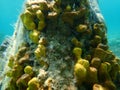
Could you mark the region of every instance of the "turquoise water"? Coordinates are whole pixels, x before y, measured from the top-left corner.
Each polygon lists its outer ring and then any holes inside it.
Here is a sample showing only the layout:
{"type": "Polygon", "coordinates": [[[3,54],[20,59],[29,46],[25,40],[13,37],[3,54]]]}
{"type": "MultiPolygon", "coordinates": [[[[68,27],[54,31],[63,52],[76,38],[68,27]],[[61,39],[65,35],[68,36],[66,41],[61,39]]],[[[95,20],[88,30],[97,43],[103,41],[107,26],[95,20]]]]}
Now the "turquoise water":
{"type": "Polygon", "coordinates": [[[23,3],[25,0],[10,0],[4,1],[6,0],[0,0],[0,45],[1,43],[5,37],[6,35],[10,35],[11,36],[13,34],[14,30],[14,24],[16,23],[18,16],[20,13],[22,9],[23,3]]]}
{"type": "Polygon", "coordinates": [[[100,8],[105,20],[108,30],[107,35],[108,35],[109,45],[111,50],[119,57],[120,57],[120,0],[115,0],[117,1],[111,0],[99,0],[99,2],[100,8]]]}
{"type": "Polygon", "coordinates": [[[107,25],[108,31],[108,35],[109,39],[116,38],[120,37],[120,0],[98,0],[99,2],[100,8],[103,15],[106,23],[107,25]]]}
{"type": "MultiPolygon", "coordinates": [[[[99,0],[99,3],[101,11],[105,19],[106,24],[107,24],[108,31],[107,35],[108,34],[109,43],[111,47],[112,50],[119,56],[120,56],[118,53],[120,50],[120,44],[119,46],[120,40],[119,41],[120,33],[120,0],[115,0],[117,1],[111,0],[99,0]]],[[[22,10],[22,8],[24,0],[7,0],[7,2],[4,0],[0,0],[0,12],[1,10],[0,17],[0,45],[4,39],[6,35],[10,35],[11,36],[13,34],[14,30],[14,25],[16,22],[20,13],[22,10]]]]}
{"type": "MultiPolygon", "coordinates": [[[[0,0],[0,12],[1,10],[0,17],[0,43],[1,43],[5,36],[8,35],[12,35],[14,31],[14,25],[18,17],[18,16],[20,13],[21,12],[24,0],[14,0],[14,3],[13,0],[7,0],[7,2],[4,0],[0,0]]],[[[111,0],[99,0],[99,3],[101,11],[105,19],[106,25],[107,23],[108,33],[108,37],[113,38],[115,38],[119,36],[120,32],[120,0],[115,0],[117,1],[111,0]]]]}

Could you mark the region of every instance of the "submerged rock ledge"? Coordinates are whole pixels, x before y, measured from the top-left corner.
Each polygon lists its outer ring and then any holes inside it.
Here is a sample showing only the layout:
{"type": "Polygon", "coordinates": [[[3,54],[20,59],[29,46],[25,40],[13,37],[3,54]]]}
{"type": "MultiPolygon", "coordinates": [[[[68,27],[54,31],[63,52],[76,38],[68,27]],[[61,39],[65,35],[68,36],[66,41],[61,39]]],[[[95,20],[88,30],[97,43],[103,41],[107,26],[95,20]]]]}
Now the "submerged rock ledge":
{"type": "Polygon", "coordinates": [[[26,0],[24,11],[21,14],[19,19],[16,25],[16,28],[13,37],[4,50],[3,50],[1,45],[1,49],[2,53],[0,55],[2,64],[0,64],[1,69],[0,82],[0,90],[118,90],[120,81],[120,61],[112,52],[109,48],[106,35],[107,29],[105,25],[104,20],[101,14],[96,0],[26,0]]]}

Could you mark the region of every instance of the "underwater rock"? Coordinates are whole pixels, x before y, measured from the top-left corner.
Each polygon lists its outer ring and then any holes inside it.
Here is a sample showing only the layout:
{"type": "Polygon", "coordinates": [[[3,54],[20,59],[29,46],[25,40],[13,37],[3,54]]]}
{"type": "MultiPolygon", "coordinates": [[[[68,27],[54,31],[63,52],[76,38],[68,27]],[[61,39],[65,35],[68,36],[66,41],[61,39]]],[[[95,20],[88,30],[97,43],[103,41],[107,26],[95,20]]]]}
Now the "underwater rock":
{"type": "Polygon", "coordinates": [[[0,78],[0,90],[117,90],[119,87],[116,82],[119,82],[118,78],[120,74],[119,75],[120,69],[120,61],[109,48],[106,34],[107,29],[97,4],[97,0],[39,0],[27,0],[23,11],[21,14],[16,27],[11,43],[9,43],[2,49],[0,46],[0,50],[4,53],[0,59],[5,63],[0,64],[2,66],[0,78]]]}

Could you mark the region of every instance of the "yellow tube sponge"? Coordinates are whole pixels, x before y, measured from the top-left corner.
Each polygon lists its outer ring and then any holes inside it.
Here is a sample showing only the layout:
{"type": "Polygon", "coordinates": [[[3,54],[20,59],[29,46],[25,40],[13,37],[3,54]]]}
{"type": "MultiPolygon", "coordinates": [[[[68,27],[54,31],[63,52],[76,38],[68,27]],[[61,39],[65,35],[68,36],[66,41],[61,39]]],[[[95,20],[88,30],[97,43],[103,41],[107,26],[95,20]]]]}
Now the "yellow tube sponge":
{"type": "Polygon", "coordinates": [[[100,58],[94,57],[91,61],[91,66],[96,68],[97,69],[98,69],[101,63],[101,62],[100,58]]]}
{"type": "Polygon", "coordinates": [[[76,46],[73,50],[73,53],[77,59],[77,60],[81,58],[82,50],[81,48],[77,47],[76,46]]]}
{"type": "Polygon", "coordinates": [[[28,74],[24,74],[22,75],[17,79],[16,83],[19,88],[19,90],[23,89],[22,85],[23,86],[25,86],[26,87],[28,83],[29,80],[31,80],[31,76],[28,74]]]}
{"type": "Polygon", "coordinates": [[[112,82],[114,81],[108,80],[106,82],[105,80],[104,87],[108,88],[106,89],[108,90],[117,90],[117,88],[115,84],[112,82]]]}
{"type": "Polygon", "coordinates": [[[26,10],[21,16],[21,19],[24,25],[28,30],[32,30],[36,28],[36,24],[34,22],[34,17],[30,11],[26,10]]]}
{"type": "Polygon", "coordinates": [[[120,68],[119,61],[113,60],[111,64],[110,77],[111,75],[112,80],[116,80],[118,74],[120,70],[120,68]]]}
{"type": "Polygon", "coordinates": [[[67,11],[71,11],[71,9],[72,9],[70,5],[69,4],[67,5],[65,10],[67,11]]]}
{"type": "Polygon", "coordinates": [[[82,33],[86,31],[88,27],[86,26],[88,25],[79,24],[76,28],[77,32],[78,32],[82,33]]]}
{"type": "Polygon", "coordinates": [[[93,86],[93,90],[109,90],[107,89],[101,85],[99,84],[94,84],[93,86]]]}
{"type": "Polygon", "coordinates": [[[90,84],[93,84],[98,82],[98,75],[97,77],[98,73],[98,70],[94,67],[89,67],[88,73],[87,76],[86,82],[90,84]]]}
{"type": "Polygon", "coordinates": [[[40,57],[45,57],[46,55],[46,49],[44,45],[38,45],[38,47],[35,51],[34,53],[37,59],[42,58],[40,57]]]}
{"type": "Polygon", "coordinates": [[[81,42],[77,40],[78,39],[74,37],[74,39],[73,37],[71,41],[72,43],[73,44],[77,47],[82,47],[82,43],[81,42]]]}
{"type": "Polygon", "coordinates": [[[36,30],[34,30],[30,32],[29,36],[31,40],[35,43],[38,43],[39,39],[40,32],[36,30]]]}
{"type": "Polygon", "coordinates": [[[76,62],[82,65],[87,69],[88,69],[90,65],[88,60],[82,59],[83,58],[80,59],[76,62]]]}
{"type": "Polygon", "coordinates": [[[23,66],[17,64],[13,67],[12,72],[12,77],[17,78],[19,77],[23,74],[22,70],[23,72],[23,66]]]}
{"type": "Polygon", "coordinates": [[[39,84],[39,80],[35,77],[34,77],[28,82],[28,86],[27,90],[38,90],[40,85],[39,84]]]}
{"type": "Polygon", "coordinates": [[[39,9],[36,13],[37,18],[40,20],[44,20],[45,18],[45,17],[42,11],[40,10],[39,9]]]}
{"type": "Polygon", "coordinates": [[[40,20],[42,21],[39,21],[38,26],[38,30],[40,31],[44,29],[46,25],[44,20],[40,20]]]}
{"type": "Polygon", "coordinates": [[[111,80],[111,78],[109,74],[109,72],[110,66],[106,63],[101,63],[100,67],[99,68],[99,80],[103,82],[105,82],[107,80],[111,80]]]}
{"type": "Polygon", "coordinates": [[[79,85],[85,80],[87,73],[87,72],[86,68],[82,65],[78,63],[76,63],[74,67],[74,74],[76,78],[77,82],[79,85]]]}
{"type": "Polygon", "coordinates": [[[30,66],[26,66],[24,69],[25,74],[29,74],[32,75],[33,73],[33,68],[30,66]]]}

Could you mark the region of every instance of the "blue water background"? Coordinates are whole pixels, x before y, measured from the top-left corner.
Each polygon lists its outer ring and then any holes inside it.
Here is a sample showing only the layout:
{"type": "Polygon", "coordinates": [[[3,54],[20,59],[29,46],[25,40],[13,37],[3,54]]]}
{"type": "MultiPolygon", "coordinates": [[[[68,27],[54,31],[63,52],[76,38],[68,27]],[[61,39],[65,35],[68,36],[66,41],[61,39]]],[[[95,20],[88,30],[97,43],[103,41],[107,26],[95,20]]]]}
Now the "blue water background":
{"type": "Polygon", "coordinates": [[[0,45],[6,36],[7,35],[13,36],[12,35],[14,31],[14,26],[17,20],[19,15],[22,10],[23,2],[26,0],[6,0],[8,1],[4,0],[0,0],[0,45]]]}
{"type": "Polygon", "coordinates": [[[107,26],[108,32],[107,31],[108,40],[110,48],[113,52],[113,53],[119,57],[120,59],[120,0],[97,0],[99,1],[99,5],[101,10],[101,12],[103,15],[107,26]]]}
{"type": "MultiPolygon", "coordinates": [[[[98,0],[100,8],[105,20],[108,30],[107,34],[110,46],[110,47],[119,57],[120,49],[120,0],[98,0]]],[[[12,35],[14,31],[14,26],[18,18],[21,11],[22,11],[23,3],[26,0],[0,0],[0,45],[4,39],[6,35],[8,35],[12,36],[12,35]]]]}
{"type": "Polygon", "coordinates": [[[116,38],[120,37],[120,0],[97,0],[99,1],[99,5],[102,13],[104,17],[105,21],[107,25],[108,31],[108,36],[111,40],[111,38],[116,38]]]}

